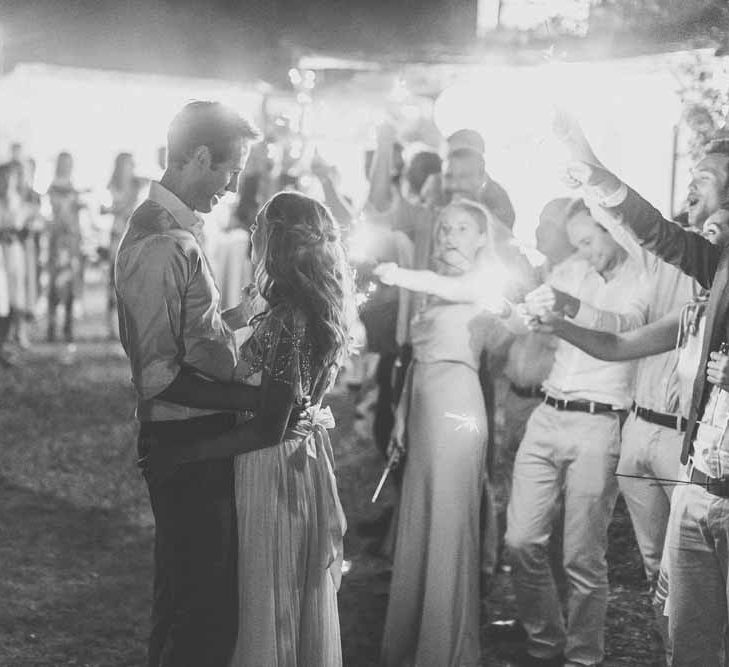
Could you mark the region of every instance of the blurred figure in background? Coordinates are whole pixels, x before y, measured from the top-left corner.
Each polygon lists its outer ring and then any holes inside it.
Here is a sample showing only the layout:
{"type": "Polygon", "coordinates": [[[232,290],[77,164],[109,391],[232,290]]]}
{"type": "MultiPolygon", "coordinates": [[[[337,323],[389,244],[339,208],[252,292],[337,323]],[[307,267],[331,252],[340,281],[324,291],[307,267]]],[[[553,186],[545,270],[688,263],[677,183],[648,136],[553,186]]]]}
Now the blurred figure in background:
{"type": "Polygon", "coordinates": [[[34,189],[36,164],[34,158],[28,158],[22,166],[20,181],[20,191],[21,197],[26,207],[25,216],[25,226],[28,236],[25,242],[26,250],[28,303],[31,319],[34,319],[35,312],[40,294],[41,256],[41,239],[45,229],[45,223],[41,210],[41,195],[34,189]]]}
{"type": "Polygon", "coordinates": [[[243,177],[238,202],[230,218],[229,226],[217,239],[212,255],[212,259],[221,295],[221,306],[223,310],[233,307],[240,303],[242,290],[253,281],[253,268],[251,257],[250,230],[255,221],[256,214],[261,205],[259,191],[261,173],[246,173],[243,177]]]}
{"type": "MultiPolygon", "coordinates": [[[[547,378],[552,368],[557,341],[552,335],[536,332],[528,332],[515,338],[509,350],[504,373],[510,384],[503,401],[504,427],[504,438],[496,441],[492,478],[499,529],[499,545],[501,549],[506,528],[506,508],[510,497],[513,468],[517,449],[524,436],[527,422],[532,412],[544,399],[542,384],[547,378]]],[[[548,282],[554,270],[575,253],[575,248],[571,245],[566,229],[566,215],[572,200],[567,197],[549,201],[542,210],[535,233],[537,250],[545,256],[545,262],[539,269],[541,281],[548,282]]]]}
{"type": "Polygon", "coordinates": [[[66,341],[71,342],[73,338],[74,301],[80,295],[82,276],[82,237],[79,214],[84,205],[72,181],[73,157],[67,152],[61,152],[57,159],[55,176],[48,190],[52,212],[48,234],[48,270],[49,278],[47,339],[50,343],[56,340],[56,312],[59,305],[64,305],[65,314],[63,333],[66,341]]]}
{"type": "Polygon", "coordinates": [[[469,129],[460,129],[447,138],[447,156],[455,157],[465,155],[469,150],[483,157],[484,165],[481,171],[480,193],[477,200],[481,203],[507,227],[512,230],[515,220],[515,212],[507,191],[485,171],[485,144],[483,138],[477,131],[469,129]]]}
{"type": "Polygon", "coordinates": [[[132,155],[127,152],[121,152],[116,156],[112,175],[107,187],[111,196],[111,206],[102,206],[101,213],[113,215],[109,241],[109,257],[110,265],[107,295],[107,321],[109,338],[114,340],[118,338],[116,307],[116,295],[114,285],[114,265],[117,249],[129,218],[140,200],[140,195],[144,182],[135,175],[135,163],[132,155]]]}
{"type": "Polygon", "coordinates": [[[15,232],[12,215],[10,211],[12,198],[11,190],[13,186],[13,170],[10,164],[0,165],[0,366],[8,367],[13,365],[13,360],[6,350],[6,344],[10,331],[13,312],[12,308],[11,287],[12,280],[9,270],[8,256],[13,253],[12,245],[15,232]]]}
{"type": "Polygon", "coordinates": [[[26,277],[27,271],[24,241],[24,207],[20,192],[20,168],[18,162],[10,162],[0,166],[0,243],[2,247],[7,283],[9,306],[10,330],[7,335],[20,333],[19,342],[22,348],[27,346],[24,319],[28,310],[26,277]]]}

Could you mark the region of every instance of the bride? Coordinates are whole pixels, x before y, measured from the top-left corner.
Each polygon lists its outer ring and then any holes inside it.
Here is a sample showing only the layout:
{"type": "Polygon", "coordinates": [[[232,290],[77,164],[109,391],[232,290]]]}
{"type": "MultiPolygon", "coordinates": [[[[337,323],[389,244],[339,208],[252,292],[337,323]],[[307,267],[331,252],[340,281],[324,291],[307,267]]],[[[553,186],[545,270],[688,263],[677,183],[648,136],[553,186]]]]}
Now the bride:
{"type": "Polygon", "coordinates": [[[336,667],[342,664],[340,631],[336,595],[340,583],[345,520],[337,492],[332,448],[326,429],[334,426],[330,411],[320,405],[348,348],[348,327],[355,310],[351,275],[337,225],[328,210],[315,200],[293,191],[276,194],[261,210],[252,229],[252,254],[262,310],[249,321],[253,333],[241,347],[235,376],[238,381],[261,386],[259,409],[234,429],[215,438],[177,450],[178,463],[204,456],[236,456],[235,475],[238,538],[239,610],[237,641],[231,667],[336,667]],[[307,395],[313,406],[299,416],[307,395]]]}

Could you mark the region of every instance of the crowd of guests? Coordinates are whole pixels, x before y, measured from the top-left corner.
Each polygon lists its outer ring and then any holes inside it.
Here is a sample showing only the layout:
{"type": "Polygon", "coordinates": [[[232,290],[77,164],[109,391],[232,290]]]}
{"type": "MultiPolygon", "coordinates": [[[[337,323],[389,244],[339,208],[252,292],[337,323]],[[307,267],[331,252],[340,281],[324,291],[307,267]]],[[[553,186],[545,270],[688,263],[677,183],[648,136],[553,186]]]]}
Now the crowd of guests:
{"type": "MultiPolygon", "coordinates": [[[[69,152],[63,151],[57,155],[53,177],[46,192],[42,194],[34,190],[35,160],[24,153],[22,145],[15,143],[11,149],[11,159],[0,166],[0,298],[0,365],[8,367],[22,363],[17,351],[29,348],[32,340],[44,337],[49,342],[60,340],[70,343],[74,341],[76,319],[83,310],[82,300],[84,289],[85,270],[91,262],[110,266],[126,222],[143,194],[146,180],[135,176],[133,157],[127,152],[116,156],[106,198],[110,202],[94,210],[89,190],[79,188],[74,181],[74,159],[69,152]],[[111,220],[98,242],[94,244],[99,216],[110,216],[111,220]],[[48,325],[43,333],[32,331],[43,313],[48,325]]],[[[110,278],[108,293],[108,334],[115,338],[116,316],[113,282],[110,278]]]]}
{"type": "Polygon", "coordinates": [[[488,197],[505,198],[485,171],[482,146],[467,131],[451,136],[437,185],[413,199],[387,184],[393,152],[393,132],[381,131],[369,200],[394,248],[401,233],[410,239],[410,253],[397,262],[383,255],[375,273],[385,284],[404,288],[398,308],[408,310],[400,340],[411,346],[404,355],[412,360],[399,401],[391,451],[398,449],[405,462],[398,509],[392,581],[382,652],[383,665],[479,665],[478,618],[479,580],[487,586],[503,539],[503,558],[510,568],[524,641],[523,665],[601,665],[608,598],[607,531],[619,491],[625,498],[640,549],[668,665],[726,665],[727,596],[725,438],[728,412],[729,366],[723,332],[726,305],[716,283],[726,270],[720,257],[729,232],[729,143],[718,137],[695,166],[681,222],[669,222],[603,167],[575,121],[561,114],[554,128],[579,164],[566,177],[566,186],[581,188],[579,196],[546,203],[534,239],[546,260],[534,269],[514,249],[508,214],[488,197]],[[488,443],[487,430],[495,380],[501,374],[510,382],[494,402],[504,410],[505,438],[488,443]],[[503,265],[509,267],[509,283],[493,289],[503,265]],[[489,505],[508,509],[494,525],[489,505]],[[471,139],[467,148],[453,145],[465,136],[471,139]]]}
{"type": "MultiPolygon", "coordinates": [[[[545,203],[533,239],[542,259],[531,262],[511,232],[517,217],[507,192],[487,171],[487,152],[479,133],[464,128],[446,139],[441,151],[401,145],[391,124],[378,127],[376,148],[366,158],[369,195],[359,211],[340,188],[336,170],[317,155],[309,167],[317,188],[307,196],[305,183],[274,178],[255,128],[218,104],[192,103],[172,122],[165,175],[147,189],[128,152],[117,156],[108,188],[111,203],[99,212],[110,216],[108,320],[130,359],[138,399],[140,463],[150,490],[157,530],[154,625],[149,665],[216,664],[341,665],[336,593],[341,577],[344,522],[333,473],[331,418],[320,405],[346,355],[354,293],[344,247],[357,271],[365,349],[377,356],[373,440],[391,467],[398,498],[383,522],[381,553],[393,563],[381,655],[383,666],[452,666],[481,665],[481,603],[499,567],[511,572],[524,644],[522,665],[599,666],[605,657],[608,528],[619,492],[626,501],[640,550],[667,665],[726,665],[729,500],[727,302],[729,223],[729,141],[716,139],[696,163],[681,221],[668,221],[601,163],[574,119],[559,114],[554,127],[575,161],[565,175],[566,196],[545,203]],[[208,260],[197,213],[210,213],[226,192],[238,192],[235,221],[208,260]]],[[[83,289],[83,193],[73,185],[73,157],[62,152],[46,200],[33,190],[32,161],[18,154],[0,170],[0,361],[11,364],[2,347],[9,338],[25,346],[38,299],[47,292],[48,340],[56,340],[57,311],[62,306],[64,339],[73,340],[74,305],[83,289]]]]}

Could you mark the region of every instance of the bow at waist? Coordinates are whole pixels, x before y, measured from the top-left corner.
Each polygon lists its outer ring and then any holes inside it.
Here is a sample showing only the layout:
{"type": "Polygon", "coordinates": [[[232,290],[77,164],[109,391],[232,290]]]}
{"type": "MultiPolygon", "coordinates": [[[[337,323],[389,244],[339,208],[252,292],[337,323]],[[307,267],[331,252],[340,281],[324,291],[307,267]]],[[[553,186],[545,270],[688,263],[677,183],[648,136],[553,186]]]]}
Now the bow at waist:
{"type": "MultiPolygon", "coordinates": [[[[307,466],[313,466],[312,472],[318,483],[315,490],[320,510],[317,514],[317,539],[324,567],[328,569],[338,590],[341,582],[343,557],[343,537],[346,530],[346,520],[337,489],[336,479],[334,473],[334,457],[330,439],[327,431],[336,425],[330,407],[312,406],[294,427],[287,429],[285,440],[298,440],[299,444],[290,456],[289,461],[295,468],[302,469],[307,466]]],[[[318,563],[312,562],[312,567],[320,567],[318,563]]]]}

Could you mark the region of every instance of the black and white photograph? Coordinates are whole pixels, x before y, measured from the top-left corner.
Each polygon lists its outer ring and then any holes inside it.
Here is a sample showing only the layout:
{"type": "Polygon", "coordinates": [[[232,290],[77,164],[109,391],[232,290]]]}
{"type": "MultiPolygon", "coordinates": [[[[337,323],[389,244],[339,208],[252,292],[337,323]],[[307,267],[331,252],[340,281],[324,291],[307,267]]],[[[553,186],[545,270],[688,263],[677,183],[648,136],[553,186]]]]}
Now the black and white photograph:
{"type": "Polygon", "coordinates": [[[0,667],[729,667],[729,3],[725,0],[0,0],[0,667]]]}

